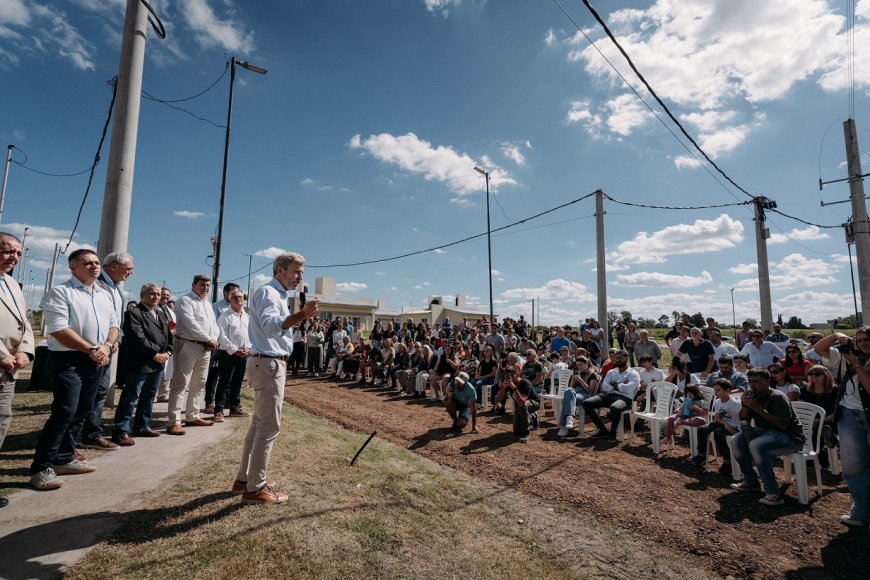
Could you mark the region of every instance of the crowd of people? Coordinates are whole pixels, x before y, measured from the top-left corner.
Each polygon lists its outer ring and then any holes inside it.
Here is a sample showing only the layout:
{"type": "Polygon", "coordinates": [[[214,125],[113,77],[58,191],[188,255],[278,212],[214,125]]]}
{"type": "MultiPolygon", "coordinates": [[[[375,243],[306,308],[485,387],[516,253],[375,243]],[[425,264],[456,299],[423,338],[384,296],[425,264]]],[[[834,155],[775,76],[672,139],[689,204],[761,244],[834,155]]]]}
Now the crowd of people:
{"type": "MultiPolygon", "coordinates": [[[[540,426],[544,400],[558,400],[558,437],[586,436],[573,427],[580,408],[597,429],[591,436],[615,442],[630,410],[658,405],[657,384],[677,392],[661,444],[670,445],[680,427],[698,428],[698,444],[691,461],[701,468],[707,463],[707,440],[712,436],[724,461],[719,472],[730,476],[729,447],[744,474],[734,490],[761,493],[760,503],[779,506],[783,499],[773,471],[773,459],[804,447],[805,435],[792,405],[796,401],[811,402],[825,410],[825,424],[815,425],[829,446],[839,448],[843,476],[853,497],[852,511],[841,518],[845,525],[866,528],[870,522],[870,342],[867,329],[859,329],[854,336],[813,334],[805,352],[776,326],[771,334],[745,325],[731,343],[710,318],[702,329],[692,326],[687,317],[675,324],[661,345],[631,322],[609,335],[591,318],[579,327],[532,328],[523,318],[450,322],[379,321],[368,331],[345,319],[320,320],[316,298],[291,313],[289,292],[301,283],[305,260],[293,252],[275,258],[272,279],[247,298],[234,283],[223,286],[223,300],[213,304],[208,299],[212,281],[205,275],[194,275],[190,291],[173,300],[171,290],[149,283],[141,286],[139,300],[125,305],[119,287],[133,272],[133,256],[118,251],[101,260],[93,251],[82,249],[68,255],[71,278],[47,292],[41,304],[49,353],[48,372],[54,397],[49,417],[39,437],[31,467],[30,485],[43,492],[63,486],[61,476],[95,472],[81,449],[117,450],[134,446],[138,437],[159,437],[162,433],[151,425],[154,401],[168,404],[167,436],[184,436],[186,428],[207,427],[231,417],[251,417],[233,490],[246,503],[279,503],[288,497],[266,478],[270,452],[279,432],[285,378],[300,375],[370,383],[394,390],[399,397],[424,398],[444,406],[454,434],[481,432],[477,414],[491,404],[493,415],[511,415],[515,437],[525,443],[540,426]],[[110,436],[103,435],[102,415],[113,385],[121,389],[110,436]],[[242,407],[240,392],[246,377],[254,392],[253,413],[242,407]]],[[[21,258],[21,242],[11,234],[0,233],[0,323],[3,378],[0,394],[0,447],[8,429],[16,372],[30,364],[34,355],[33,335],[19,287],[8,274],[21,258]]]]}

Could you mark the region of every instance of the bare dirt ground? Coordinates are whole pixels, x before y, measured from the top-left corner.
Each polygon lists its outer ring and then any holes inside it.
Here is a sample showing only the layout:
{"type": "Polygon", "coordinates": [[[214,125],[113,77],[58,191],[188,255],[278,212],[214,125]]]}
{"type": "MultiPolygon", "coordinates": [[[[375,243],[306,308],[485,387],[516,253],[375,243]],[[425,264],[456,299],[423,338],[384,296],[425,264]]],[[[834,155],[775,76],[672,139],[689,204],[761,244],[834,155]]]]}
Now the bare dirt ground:
{"type": "MultiPolygon", "coordinates": [[[[870,538],[846,531],[837,520],[850,506],[849,494],[841,479],[823,470],[824,496],[818,498],[810,487],[810,506],[799,505],[795,485],[786,489],[786,505],[772,508],[759,505],[757,495],[732,493],[730,482],[715,472],[718,462],[704,470],[690,465],[687,445],[683,444],[657,459],[652,453],[648,430],[620,445],[589,439],[593,427],[588,423],[584,438],[575,433],[563,440],[555,436],[557,425],[549,412],[527,445],[520,443],[512,436],[510,417],[496,417],[488,412],[478,416],[479,435],[450,435],[450,421],[442,406],[421,398],[399,397],[389,388],[320,379],[289,379],[284,399],[309,411],[352,429],[368,433],[377,430],[378,436],[433,460],[495,484],[534,496],[554,505],[568,504],[605,521],[649,538],[649,549],[691,555],[702,566],[736,578],[867,578],[870,567],[870,538]]],[[[814,471],[810,469],[810,486],[814,486],[814,471]]]]}

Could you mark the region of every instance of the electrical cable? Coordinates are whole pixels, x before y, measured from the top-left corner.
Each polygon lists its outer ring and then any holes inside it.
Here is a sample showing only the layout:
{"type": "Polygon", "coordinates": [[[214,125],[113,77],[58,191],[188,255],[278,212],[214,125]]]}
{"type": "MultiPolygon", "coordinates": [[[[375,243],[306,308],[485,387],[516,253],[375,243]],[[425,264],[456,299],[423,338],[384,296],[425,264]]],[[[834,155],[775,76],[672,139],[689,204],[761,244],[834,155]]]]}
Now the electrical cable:
{"type": "Polygon", "coordinates": [[[787,214],[778,209],[774,208],[767,208],[768,210],[783,216],[784,217],[800,222],[806,225],[813,226],[824,229],[837,229],[843,227],[842,223],[841,225],[825,225],[819,224],[805,220],[801,218],[787,214]]]}
{"type": "Polygon", "coordinates": [[[492,196],[492,197],[501,211],[502,214],[505,218],[507,222],[510,222],[511,220],[506,213],[503,207],[498,199],[498,197],[493,191],[492,196]]]}
{"type": "Polygon", "coordinates": [[[53,177],[72,177],[81,175],[91,170],[93,166],[78,172],[72,173],[56,173],[39,170],[29,167],[26,163],[28,162],[29,158],[26,153],[19,147],[11,145],[12,148],[18,150],[25,156],[25,160],[22,162],[12,159],[13,163],[27,170],[41,175],[53,177]]]}
{"type": "Polygon", "coordinates": [[[225,68],[220,76],[210,85],[205,89],[194,95],[189,97],[178,99],[161,99],[149,94],[148,97],[152,100],[165,104],[172,103],[177,103],[189,101],[197,98],[207,93],[219,83],[224,77],[231,63],[227,62],[225,68]]]}
{"type": "Polygon", "coordinates": [[[212,121],[206,118],[201,117],[182,107],[174,105],[167,101],[164,101],[152,96],[152,95],[143,89],[142,93],[145,99],[160,103],[170,108],[184,113],[196,119],[210,124],[217,128],[226,128],[226,126],[212,121]]]}
{"type": "Polygon", "coordinates": [[[151,25],[156,35],[161,39],[166,39],[166,32],[163,24],[156,12],[146,0],[140,0],[141,2],[152,15],[148,17],[148,21],[151,25]]]}
{"type": "Polygon", "coordinates": [[[757,196],[751,194],[739,185],[715,163],[688,132],[667,106],[640,72],[635,65],[631,58],[623,48],[599,14],[591,5],[588,0],[582,0],[584,4],[605,32],[612,42],[620,52],[639,79],[675,125],[679,128],[682,133],[703,156],[707,161],[713,167],[730,183],[741,192],[754,200],[757,196]]]}
{"type": "Polygon", "coordinates": [[[622,205],[645,208],[652,209],[675,210],[691,210],[714,209],[729,207],[750,205],[755,202],[751,200],[749,201],[721,204],[701,206],[663,206],[622,201],[614,198],[603,192],[605,198],[615,203],[622,205]]]}
{"type": "Polygon", "coordinates": [[[93,180],[95,170],[100,160],[100,153],[105,140],[108,128],[111,120],[117,92],[117,83],[118,77],[116,76],[108,83],[113,87],[112,92],[112,97],[95,156],[93,164],[90,169],[90,173],[88,181],[69,240],[64,248],[60,253],[64,255],[72,242],[81,219],[82,214],[93,180]]]}

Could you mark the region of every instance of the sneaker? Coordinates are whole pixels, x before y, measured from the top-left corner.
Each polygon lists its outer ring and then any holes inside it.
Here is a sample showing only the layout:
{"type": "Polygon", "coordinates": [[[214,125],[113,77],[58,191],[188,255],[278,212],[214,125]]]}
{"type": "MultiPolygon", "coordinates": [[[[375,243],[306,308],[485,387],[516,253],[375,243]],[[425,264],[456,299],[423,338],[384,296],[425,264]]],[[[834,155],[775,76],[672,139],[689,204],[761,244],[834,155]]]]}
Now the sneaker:
{"type": "Polygon", "coordinates": [[[758,500],[762,505],[771,506],[778,506],[783,504],[784,500],[782,496],[777,494],[768,494],[758,500]]]}
{"type": "Polygon", "coordinates": [[[529,439],[529,437],[527,434],[526,436],[520,437],[518,439],[519,442],[524,443],[528,443],[529,439]]]}
{"type": "Polygon", "coordinates": [[[696,456],[691,459],[691,463],[695,466],[700,467],[704,467],[706,464],[706,458],[702,456],[698,455],[699,456],[696,456]]]}
{"type": "MultiPolygon", "coordinates": [[[[241,495],[247,492],[247,482],[236,479],[232,485],[231,494],[234,495],[241,495]]],[[[267,486],[274,486],[274,481],[267,481],[267,486]]]]}
{"type": "Polygon", "coordinates": [[[224,413],[222,412],[216,412],[213,416],[212,421],[215,423],[219,423],[224,422],[224,413]]]}
{"type": "Polygon", "coordinates": [[[64,481],[56,476],[56,473],[53,468],[47,468],[37,473],[32,475],[28,483],[37,490],[44,491],[59,489],[64,483],[64,481]]]}
{"type": "Polygon", "coordinates": [[[215,410],[215,404],[213,403],[208,403],[205,408],[201,409],[201,413],[213,414],[215,410]]]}
{"type": "Polygon", "coordinates": [[[58,475],[67,475],[91,473],[97,470],[86,462],[81,462],[74,459],[68,463],[60,465],[55,465],[54,472],[58,475]]]}
{"type": "Polygon", "coordinates": [[[740,482],[731,484],[730,487],[735,490],[739,492],[760,492],[761,488],[758,483],[751,485],[743,481],[740,482]]]}
{"type": "Polygon", "coordinates": [[[267,484],[255,492],[251,492],[247,491],[243,492],[241,501],[245,504],[263,504],[280,503],[285,501],[289,498],[287,495],[277,490],[272,486],[267,484]]]}
{"type": "Polygon", "coordinates": [[[565,428],[569,429],[573,428],[574,424],[574,420],[573,416],[569,415],[566,419],[565,428]]]}
{"type": "Polygon", "coordinates": [[[236,408],[231,408],[229,415],[231,417],[249,417],[252,415],[244,409],[245,408],[240,406],[236,408]]]}
{"type": "Polygon", "coordinates": [[[120,449],[119,445],[104,437],[99,437],[95,439],[86,441],[84,441],[77,446],[81,448],[109,451],[114,451],[120,449]]]}
{"type": "Polygon", "coordinates": [[[846,514],[839,517],[840,523],[849,527],[862,528],[866,528],[870,524],[866,521],[860,520],[852,517],[851,514],[846,514]]]}
{"type": "Polygon", "coordinates": [[[562,437],[567,437],[569,433],[569,430],[567,426],[562,426],[564,427],[560,427],[557,433],[557,437],[564,438],[562,437]]]}

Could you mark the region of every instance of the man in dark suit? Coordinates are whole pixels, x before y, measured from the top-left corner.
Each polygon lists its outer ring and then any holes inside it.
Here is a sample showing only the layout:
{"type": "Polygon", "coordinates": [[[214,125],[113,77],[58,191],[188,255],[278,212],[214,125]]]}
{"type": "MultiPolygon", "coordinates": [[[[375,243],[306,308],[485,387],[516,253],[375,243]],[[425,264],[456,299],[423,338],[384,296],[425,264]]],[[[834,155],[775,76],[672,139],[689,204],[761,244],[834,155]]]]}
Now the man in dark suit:
{"type": "Polygon", "coordinates": [[[124,359],[124,368],[118,370],[126,375],[126,384],[115,412],[115,425],[112,441],[121,446],[131,446],[136,443],[131,436],[156,437],[160,434],[150,427],[152,405],[162,377],[164,365],[172,353],[172,335],[169,328],[169,320],[157,306],[161,297],[161,287],[150,282],[141,288],[139,305],[125,313],[123,327],[126,352],[124,359]],[[131,419],[135,407],[135,418],[131,429],[131,419]]]}

